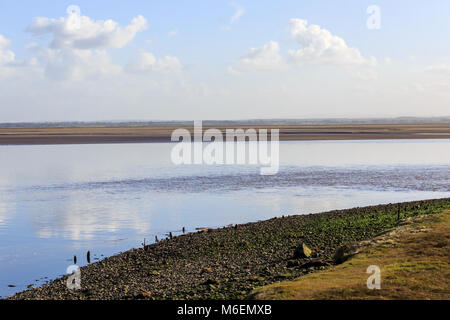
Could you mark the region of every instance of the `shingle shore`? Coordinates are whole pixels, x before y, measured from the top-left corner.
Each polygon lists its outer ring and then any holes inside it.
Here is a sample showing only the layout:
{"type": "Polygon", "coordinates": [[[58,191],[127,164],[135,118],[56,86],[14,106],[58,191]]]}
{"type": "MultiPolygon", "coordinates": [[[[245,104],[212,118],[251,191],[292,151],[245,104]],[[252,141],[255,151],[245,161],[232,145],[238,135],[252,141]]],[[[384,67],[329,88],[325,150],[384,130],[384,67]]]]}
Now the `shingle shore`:
{"type": "Polygon", "coordinates": [[[81,268],[81,290],[69,290],[66,286],[67,276],[52,281],[41,287],[19,293],[9,299],[241,299],[246,297],[255,287],[297,277],[323,267],[319,266],[307,268],[292,264],[293,254],[300,243],[305,243],[312,249],[314,258],[324,261],[330,261],[336,249],[342,245],[371,238],[377,234],[397,225],[399,211],[401,219],[418,215],[436,213],[450,207],[450,198],[409,202],[332,211],[316,214],[279,217],[264,221],[187,234],[161,241],[143,248],[133,249],[81,268]]]}

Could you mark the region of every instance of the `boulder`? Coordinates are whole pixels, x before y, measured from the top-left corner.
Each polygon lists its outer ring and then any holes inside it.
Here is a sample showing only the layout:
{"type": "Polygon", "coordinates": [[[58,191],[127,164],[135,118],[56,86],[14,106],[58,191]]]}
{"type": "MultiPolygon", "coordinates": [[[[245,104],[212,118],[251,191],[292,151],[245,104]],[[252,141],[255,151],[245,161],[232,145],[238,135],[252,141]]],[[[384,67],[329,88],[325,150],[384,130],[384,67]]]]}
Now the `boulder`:
{"type": "Polygon", "coordinates": [[[347,249],[347,247],[345,246],[342,246],[338,247],[333,256],[333,260],[335,264],[340,264],[346,261],[347,259],[346,253],[347,249]]]}
{"type": "Polygon", "coordinates": [[[305,243],[301,243],[295,251],[294,253],[294,257],[297,258],[308,258],[310,257],[312,253],[311,249],[307,247],[305,243]]]}

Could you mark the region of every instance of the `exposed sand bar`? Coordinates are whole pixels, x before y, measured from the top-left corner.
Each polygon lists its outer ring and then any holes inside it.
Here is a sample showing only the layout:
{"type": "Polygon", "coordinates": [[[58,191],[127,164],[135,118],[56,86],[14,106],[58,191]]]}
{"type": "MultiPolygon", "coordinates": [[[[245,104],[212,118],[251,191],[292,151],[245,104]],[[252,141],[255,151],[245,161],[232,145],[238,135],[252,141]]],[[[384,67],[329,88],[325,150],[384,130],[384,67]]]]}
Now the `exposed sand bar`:
{"type": "MultiPolygon", "coordinates": [[[[117,143],[137,143],[170,142],[172,132],[181,127],[169,126],[126,126],[122,127],[79,127],[37,128],[0,128],[0,145],[37,145],[60,144],[94,144],[117,143]]],[[[450,139],[450,123],[443,124],[377,124],[347,125],[343,124],[335,125],[295,125],[273,126],[264,125],[260,126],[214,126],[223,132],[227,129],[269,129],[280,129],[280,140],[367,140],[390,139],[450,139]]],[[[193,126],[182,127],[193,132],[193,126]]],[[[203,130],[214,128],[205,126],[203,130]]]]}

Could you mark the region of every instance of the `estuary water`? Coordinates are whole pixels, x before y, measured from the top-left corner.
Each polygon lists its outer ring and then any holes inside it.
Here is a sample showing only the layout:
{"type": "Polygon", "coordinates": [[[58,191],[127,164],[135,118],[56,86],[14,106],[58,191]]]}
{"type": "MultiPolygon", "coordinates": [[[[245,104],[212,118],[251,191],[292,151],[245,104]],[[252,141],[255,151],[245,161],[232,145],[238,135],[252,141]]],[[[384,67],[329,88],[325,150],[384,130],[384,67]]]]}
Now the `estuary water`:
{"type": "Polygon", "coordinates": [[[374,141],[302,141],[280,142],[280,168],[277,175],[261,177],[259,165],[173,165],[170,155],[174,144],[166,143],[132,144],[27,146],[0,146],[0,297],[6,297],[24,289],[29,285],[38,286],[65,273],[76,254],[78,266],[87,264],[86,253],[90,249],[92,262],[131,248],[140,247],[145,238],[147,243],[153,242],[156,234],[161,240],[170,232],[176,235],[185,227],[187,233],[199,227],[218,227],[226,225],[268,219],[276,216],[311,213],[360,206],[415,200],[450,197],[450,140],[378,140],[374,141]]]}

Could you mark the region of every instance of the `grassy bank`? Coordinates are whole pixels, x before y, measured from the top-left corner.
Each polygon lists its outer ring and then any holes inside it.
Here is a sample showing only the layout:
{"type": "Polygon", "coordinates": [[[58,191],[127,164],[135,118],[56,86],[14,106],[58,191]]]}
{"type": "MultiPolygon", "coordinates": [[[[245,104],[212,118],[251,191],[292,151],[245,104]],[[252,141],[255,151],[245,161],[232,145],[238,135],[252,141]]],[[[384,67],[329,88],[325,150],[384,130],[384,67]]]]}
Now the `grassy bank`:
{"type": "Polygon", "coordinates": [[[282,282],[256,289],[250,297],[257,299],[410,299],[450,299],[450,209],[440,214],[423,216],[408,220],[392,232],[363,243],[359,253],[349,260],[340,265],[290,281],[282,282]],[[366,272],[367,267],[373,265],[380,266],[381,286],[379,290],[368,290],[366,283],[369,276],[366,272]]]}
{"type": "Polygon", "coordinates": [[[443,199],[411,202],[332,211],[324,213],[273,218],[269,220],[183,235],[141,248],[128,251],[81,268],[81,290],[71,291],[66,288],[66,277],[55,280],[39,288],[31,289],[15,295],[12,299],[244,299],[256,288],[286,280],[291,280],[322,270],[325,266],[316,265],[305,267],[306,259],[293,260],[294,251],[303,241],[313,250],[312,258],[325,262],[331,260],[336,248],[343,245],[371,239],[381,232],[388,230],[397,226],[401,220],[422,215],[436,214],[450,208],[450,198],[443,199]]]}

